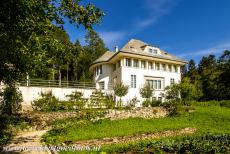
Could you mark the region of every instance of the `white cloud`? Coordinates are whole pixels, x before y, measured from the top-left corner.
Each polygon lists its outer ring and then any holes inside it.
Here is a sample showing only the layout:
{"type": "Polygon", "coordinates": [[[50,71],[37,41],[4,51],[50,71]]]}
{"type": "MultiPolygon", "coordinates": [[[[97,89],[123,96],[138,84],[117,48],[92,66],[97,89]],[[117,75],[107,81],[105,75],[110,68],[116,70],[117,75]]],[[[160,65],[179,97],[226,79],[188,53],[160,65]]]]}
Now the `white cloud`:
{"type": "Polygon", "coordinates": [[[118,45],[119,42],[126,36],[126,32],[120,31],[100,31],[102,32],[98,32],[100,36],[101,37],[108,48],[113,50],[113,48],[117,45],[118,45]]]}
{"type": "Polygon", "coordinates": [[[225,50],[229,50],[230,48],[230,42],[226,42],[228,43],[221,43],[212,47],[211,47],[204,49],[192,52],[189,52],[178,55],[179,56],[185,58],[189,57],[192,58],[203,56],[206,56],[212,54],[216,54],[214,55],[222,53],[225,50]]]}
{"type": "Polygon", "coordinates": [[[145,0],[144,3],[144,7],[148,12],[149,13],[148,17],[146,17],[140,20],[137,20],[136,24],[136,28],[140,29],[145,28],[156,23],[161,17],[171,12],[172,8],[176,6],[178,4],[179,0],[145,0]]]}

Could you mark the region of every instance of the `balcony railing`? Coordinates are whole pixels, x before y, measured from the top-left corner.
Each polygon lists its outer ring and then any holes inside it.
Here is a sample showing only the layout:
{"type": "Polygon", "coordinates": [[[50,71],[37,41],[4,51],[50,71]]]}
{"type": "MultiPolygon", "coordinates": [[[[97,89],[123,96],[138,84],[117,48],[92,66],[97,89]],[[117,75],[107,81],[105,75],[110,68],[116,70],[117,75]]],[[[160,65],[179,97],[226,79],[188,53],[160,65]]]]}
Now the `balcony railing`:
{"type": "Polygon", "coordinates": [[[35,87],[56,87],[67,88],[71,88],[88,89],[95,89],[96,87],[95,83],[91,82],[84,82],[68,81],[51,80],[32,79],[28,79],[30,80],[26,80],[19,82],[19,86],[26,86],[30,87],[28,86],[35,87]]]}

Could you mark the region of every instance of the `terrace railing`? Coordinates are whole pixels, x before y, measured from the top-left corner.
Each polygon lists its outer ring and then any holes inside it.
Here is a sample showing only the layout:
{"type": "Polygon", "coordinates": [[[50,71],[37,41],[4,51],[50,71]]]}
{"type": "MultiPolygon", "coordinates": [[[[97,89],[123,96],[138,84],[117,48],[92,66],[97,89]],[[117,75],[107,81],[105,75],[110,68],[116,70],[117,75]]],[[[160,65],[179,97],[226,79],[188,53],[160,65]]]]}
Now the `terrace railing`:
{"type": "Polygon", "coordinates": [[[24,80],[20,82],[19,81],[19,86],[26,86],[30,87],[28,86],[35,87],[56,87],[67,88],[71,88],[88,89],[95,89],[96,87],[95,83],[91,82],[84,82],[68,81],[61,81],[61,82],[58,80],[48,80],[34,79],[30,79],[28,80],[24,80]]]}

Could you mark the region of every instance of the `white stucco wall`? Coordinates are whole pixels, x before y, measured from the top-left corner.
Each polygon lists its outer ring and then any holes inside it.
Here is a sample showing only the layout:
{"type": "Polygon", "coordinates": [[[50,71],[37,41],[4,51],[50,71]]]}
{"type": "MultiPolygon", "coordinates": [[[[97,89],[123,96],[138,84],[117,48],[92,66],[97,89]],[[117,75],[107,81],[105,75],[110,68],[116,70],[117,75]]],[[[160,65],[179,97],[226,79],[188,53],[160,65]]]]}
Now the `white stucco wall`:
{"type": "Polygon", "coordinates": [[[81,92],[83,94],[83,98],[89,98],[93,91],[92,89],[83,89],[65,88],[57,88],[39,87],[32,87],[20,86],[19,89],[20,90],[22,94],[23,100],[22,106],[27,107],[31,107],[31,102],[32,102],[38,98],[40,97],[41,92],[46,93],[50,91],[52,91],[53,95],[60,100],[65,100],[67,99],[66,96],[67,95],[71,94],[73,92],[81,92]]]}
{"type": "Polygon", "coordinates": [[[96,87],[97,89],[101,88],[99,86],[99,82],[103,82],[105,83],[104,86],[105,89],[109,89],[109,85],[113,84],[112,83],[112,76],[114,69],[112,64],[103,64],[102,67],[102,74],[97,74],[99,75],[94,74],[94,80],[96,83],[96,87]]]}
{"type": "MultiPolygon", "coordinates": [[[[163,85],[163,89],[167,86],[171,85],[170,84],[170,80],[171,78],[175,79],[175,83],[176,83],[180,82],[181,76],[181,74],[179,73],[163,71],[159,71],[146,69],[135,68],[131,67],[127,67],[123,66],[121,75],[122,77],[122,82],[130,87],[129,90],[128,94],[122,99],[124,102],[128,102],[129,101],[135,97],[137,97],[140,102],[136,105],[141,106],[143,100],[139,92],[140,88],[142,88],[145,83],[145,76],[154,77],[159,77],[164,79],[163,85]],[[136,88],[131,88],[131,75],[136,75],[136,88]]],[[[164,93],[164,90],[155,90],[154,93],[154,97],[159,98],[161,93],[164,93]]]]}

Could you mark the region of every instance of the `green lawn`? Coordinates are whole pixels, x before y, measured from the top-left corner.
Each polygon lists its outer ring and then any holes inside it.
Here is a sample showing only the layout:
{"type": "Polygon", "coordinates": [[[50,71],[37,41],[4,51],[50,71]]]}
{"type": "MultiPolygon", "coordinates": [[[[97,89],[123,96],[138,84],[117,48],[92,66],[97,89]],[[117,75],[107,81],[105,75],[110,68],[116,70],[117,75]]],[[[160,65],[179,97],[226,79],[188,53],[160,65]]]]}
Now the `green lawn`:
{"type": "Polygon", "coordinates": [[[133,118],[122,120],[113,121],[105,120],[99,121],[95,123],[84,123],[84,122],[80,124],[73,121],[67,120],[63,120],[56,123],[56,128],[52,130],[44,136],[44,140],[46,143],[55,144],[64,142],[69,143],[74,143],[75,141],[82,140],[110,137],[129,135],[141,133],[158,132],[166,130],[171,130],[183,128],[188,127],[194,127],[198,129],[198,134],[211,133],[220,134],[225,133],[230,134],[230,108],[228,108],[217,106],[210,106],[206,107],[196,106],[194,112],[172,117],[168,117],[159,119],[149,119],[133,118]]]}

